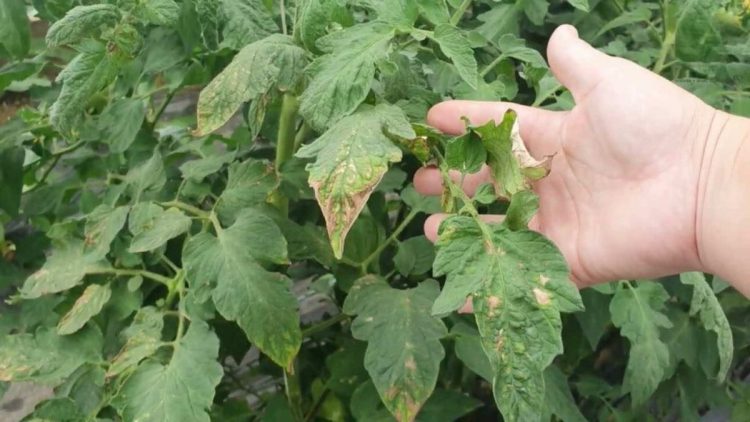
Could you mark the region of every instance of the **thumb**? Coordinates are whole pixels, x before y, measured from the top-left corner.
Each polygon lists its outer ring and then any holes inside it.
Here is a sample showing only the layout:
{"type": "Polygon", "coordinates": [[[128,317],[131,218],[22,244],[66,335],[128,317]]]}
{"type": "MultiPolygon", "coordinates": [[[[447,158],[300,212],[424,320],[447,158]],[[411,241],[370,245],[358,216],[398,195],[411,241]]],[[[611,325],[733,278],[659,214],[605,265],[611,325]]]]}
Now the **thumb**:
{"type": "Polygon", "coordinates": [[[579,38],[577,30],[572,25],[561,25],[554,31],[548,43],[547,54],[551,70],[560,83],[570,90],[577,102],[581,99],[600,81],[607,71],[608,65],[611,57],[597,50],[587,43],[579,38]]]}

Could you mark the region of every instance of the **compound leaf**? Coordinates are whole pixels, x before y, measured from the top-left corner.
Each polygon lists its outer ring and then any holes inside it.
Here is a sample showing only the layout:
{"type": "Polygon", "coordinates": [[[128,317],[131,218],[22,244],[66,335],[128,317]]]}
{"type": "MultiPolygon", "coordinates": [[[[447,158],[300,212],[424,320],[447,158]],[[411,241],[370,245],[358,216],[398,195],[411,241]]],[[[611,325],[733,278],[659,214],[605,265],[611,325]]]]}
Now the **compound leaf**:
{"type": "Polygon", "coordinates": [[[318,47],[329,54],[317,59],[311,66],[311,71],[314,75],[307,88],[300,98],[300,112],[307,122],[315,129],[322,132],[342,118],[354,112],[368,95],[375,73],[375,63],[388,53],[390,41],[394,35],[394,29],[389,25],[377,22],[357,25],[321,38],[318,42],[318,47]]]}
{"type": "Polygon", "coordinates": [[[90,284],[76,301],[73,306],[63,317],[59,322],[57,326],[57,333],[61,335],[66,335],[71,334],[81,329],[90,319],[98,314],[109,300],[111,296],[111,290],[109,285],[90,284]]]}
{"type": "Polygon", "coordinates": [[[613,324],[620,328],[621,334],[630,340],[630,354],[624,377],[623,388],[630,393],[635,406],[642,404],[655,391],[665,375],[670,363],[669,349],[661,337],[660,328],[672,328],[672,323],[662,311],[669,296],[667,292],[661,284],[654,282],[641,282],[634,288],[629,283],[617,290],[610,304],[610,310],[613,324]]]}
{"type": "Polygon", "coordinates": [[[184,336],[179,340],[169,364],[165,365],[152,361],[148,361],[140,365],[133,375],[129,377],[116,398],[115,404],[125,420],[135,420],[145,422],[181,422],[185,421],[210,422],[208,411],[212,405],[216,387],[223,376],[223,369],[217,361],[219,353],[219,340],[205,322],[194,319],[184,336]]]}
{"type": "MultiPolygon", "coordinates": [[[[223,12],[226,17],[226,22],[222,32],[224,39],[222,44],[230,48],[238,50],[249,44],[264,38],[278,31],[279,29],[271,14],[261,0],[222,0],[221,3],[223,12]]],[[[252,70],[257,71],[261,69],[256,67],[252,70]]]]}
{"type": "Polygon", "coordinates": [[[503,225],[481,227],[473,218],[457,216],[448,219],[441,225],[437,254],[433,269],[435,276],[447,275],[446,285],[433,306],[433,313],[440,314],[455,310],[462,306],[467,297],[471,295],[475,314],[484,350],[494,371],[493,386],[496,401],[505,418],[511,420],[538,420],[542,411],[538,402],[545,392],[543,371],[562,350],[560,312],[572,312],[582,310],[583,306],[577,289],[568,278],[569,271],[566,262],[556,247],[538,233],[527,230],[512,231],[503,225]]]}
{"type": "Polygon", "coordinates": [[[195,135],[202,136],[219,128],[235,114],[242,104],[263,95],[274,86],[283,91],[294,88],[302,76],[306,61],[306,52],[295,44],[290,35],[275,34],[246,46],[233,58],[232,62],[201,91],[198,103],[198,127],[195,135]]]}
{"type": "Polygon", "coordinates": [[[734,352],[734,343],[731,328],[726,316],[720,304],[711,287],[707,282],[703,274],[695,272],[681,274],[680,279],[683,284],[689,285],[693,286],[693,294],[690,306],[690,316],[698,315],[705,329],[716,332],[717,338],[717,344],[720,362],[717,377],[722,382],[726,378],[732,359],[734,352]]]}
{"type": "Polygon", "coordinates": [[[309,181],[323,212],[334,253],[338,258],[342,257],[345,237],[373,191],[388,169],[389,163],[401,161],[402,151],[390,141],[388,134],[412,139],[415,135],[404,113],[397,107],[385,103],[374,107],[365,109],[341,120],[312,143],[304,146],[297,153],[297,157],[316,158],[315,162],[308,165],[309,181]]]}
{"type": "Polygon", "coordinates": [[[439,340],[448,333],[441,319],[431,316],[430,309],[440,290],[437,282],[430,280],[420,283],[418,287],[406,290],[393,289],[381,278],[374,276],[365,276],[353,285],[344,304],[344,313],[357,316],[351,325],[354,338],[368,342],[364,363],[384,404],[398,421],[412,421],[435,387],[440,364],[445,354],[439,340]]]}
{"type": "Polygon", "coordinates": [[[77,42],[98,32],[100,29],[112,26],[120,19],[120,12],[116,6],[109,4],[96,4],[92,5],[78,6],[72,9],[61,19],[53,24],[49,29],[46,36],[46,42],[49,47],[53,47],[77,42]]]}
{"type": "Polygon", "coordinates": [[[273,220],[256,210],[249,209],[240,213],[231,227],[219,230],[216,236],[204,233],[189,240],[186,245],[183,260],[188,271],[188,278],[203,283],[217,282],[212,297],[218,311],[226,318],[237,322],[252,342],[275,362],[284,367],[288,367],[294,358],[301,344],[301,334],[296,300],[289,290],[290,282],[284,275],[267,271],[260,263],[288,263],[286,241],[273,220]]]}

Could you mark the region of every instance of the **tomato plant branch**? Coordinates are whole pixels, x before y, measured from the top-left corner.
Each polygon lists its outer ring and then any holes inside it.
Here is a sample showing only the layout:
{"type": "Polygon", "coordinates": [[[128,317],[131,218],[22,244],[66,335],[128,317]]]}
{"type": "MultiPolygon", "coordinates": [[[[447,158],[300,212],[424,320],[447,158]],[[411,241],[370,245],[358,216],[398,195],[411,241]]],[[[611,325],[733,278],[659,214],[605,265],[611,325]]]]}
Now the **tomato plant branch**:
{"type": "Polygon", "coordinates": [[[378,258],[383,251],[392,243],[397,240],[398,237],[401,233],[411,222],[418,214],[418,212],[411,210],[394,230],[388,238],[373,252],[360,264],[363,272],[366,272],[368,267],[374,260],[378,258]]]}
{"type": "MultiPolygon", "coordinates": [[[[290,93],[286,93],[283,97],[279,121],[279,126],[277,136],[277,142],[275,162],[275,167],[278,174],[282,165],[292,157],[294,153],[295,141],[295,129],[297,116],[297,112],[299,108],[299,103],[296,97],[290,93]]],[[[277,189],[272,195],[270,201],[273,205],[277,207],[282,214],[286,216],[288,213],[289,202],[277,189]]]]}
{"type": "Polygon", "coordinates": [[[670,12],[671,9],[669,0],[664,0],[662,3],[662,14],[663,38],[660,50],[659,55],[653,69],[654,73],[661,73],[665,68],[666,61],[676,42],[676,33],[675,24],[672,20],[672,16],[670,12]]]}
{"type": "Polygon", "coordinates": [[[450,24],[456,26],[461,19],[472,2],[472,0],[464,0],[459,6],[453,14],[450,19],[450,24]]]}
{"type": "Polygon", "coordinates": [[[167,202],[161,202],[158,204],[166,208],[172,207],[177,208],[192,214],[196,216],[206,220],[210,219],[210,213],[188,204],[178,201],[169,201],[167,202]]]}
{"type": "Polygon", "coordinates": [[[167,94],[159,109],[155,113],[149,126],[150,130],[153,131],[162,115],[178,91],[179,90],[170,90],[167,94]]]}
{"type": "Polygon", "coordinates": [[[294,420],[299,422],[303,420],[302,402],[301,392],[298,375],[294,368],[294,362],[292,362],[289,368],[284,368],[284,375],[285,391],[292,415],[294,420]]]}
{"type": "Polygon", "coordinates": [[[288,31],[286,19],[285,1],[284,0],[280,0],[279,4],[280,12],[281,17],[282,31],[284,35],[287,35],[288,31]]]}
{"type": "Polygon", "coordinates": [[[320,408],[331,391],[329,388],[326,388],[319,396],[304,418],[304,422],[312,421],[317,414],[320,408]]]}
{"type": "Polygon", "coordinates": [[[306,338],[318,333],[332,326],[349,319],[348,315],[341,313],[322,321],[307,328],[302,330],[302,337],[306,338]]]}
{"type": "Polygon", "coordinates": [[[107,274],[117,276],[140,276],[162,284],[169,288],[173,281],[173,279],[166,277],[162,275],[145,270],[123,269],[102,269],[100,270],[95,270],[90,272],[90,274],[101,274],[105,275],[107,274]]]}

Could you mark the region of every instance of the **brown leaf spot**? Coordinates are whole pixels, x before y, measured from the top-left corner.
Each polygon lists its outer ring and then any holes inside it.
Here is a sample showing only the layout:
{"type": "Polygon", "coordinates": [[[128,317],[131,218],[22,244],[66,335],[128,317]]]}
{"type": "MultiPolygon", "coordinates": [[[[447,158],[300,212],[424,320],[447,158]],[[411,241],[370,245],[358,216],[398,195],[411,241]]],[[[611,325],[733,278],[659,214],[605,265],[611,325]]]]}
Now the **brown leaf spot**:
{"type": "Polygon", "coordinates": [[[417,368],[416,362],[415,362],[414,358],[410,356],[405,361],[404,366],[408,371],[415,372],[417,368]]]}
{"type": "Polygon", "coordinates": [[[498,333],[495,339],[495,349],[497,352],[501,352],[504,346],[505,339],[502,333],[498,333]]]}
{"type": "Polygon", "coordinates": [[[487,304],[488,308],[487,313],[490,317],[494,316],[497,309],[501,304],[501,300],[499,297],[495,296],[490,296],[487,300],[487,304]]]}
{"type": "Polygon", "coordinates": [[[538,288],[533,288],[533,292],[538,303],[539,304],[544,306],[549,304],[550,302],[550,298],[548,293],[538,288]]]}

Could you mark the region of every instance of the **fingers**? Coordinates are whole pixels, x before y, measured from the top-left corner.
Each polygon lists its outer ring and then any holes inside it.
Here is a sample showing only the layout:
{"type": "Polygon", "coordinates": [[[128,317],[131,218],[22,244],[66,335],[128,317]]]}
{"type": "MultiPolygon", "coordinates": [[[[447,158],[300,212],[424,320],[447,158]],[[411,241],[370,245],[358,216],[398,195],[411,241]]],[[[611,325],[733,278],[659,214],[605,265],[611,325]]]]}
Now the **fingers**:
{"type": "Polygon", "coordinates": [[[519,122],[521,135],[526,143],[530,153],[538,159],[544,156],[555,154],[559,149],[559,142],[562,124],[567,113],[551,111],[504,102],[490,102],[453,100],[437,104],[430,109],[427,116],[428,124],[448,134],[458,135],[465,132],[465,121],[461,118],[466,117],[474,125],[481,125],[493,120],[499,123],[507,110],[512,109],[518,113],[519,122]]]}
{"type": "MultiPolygon", "coordinates": [[[[442,175],[438,169],[433,167],[424,167],[417,170],[414,176],[414,181],[415,189],[421,194],[427,196],[434,196],[441,195],[443,190],[443,184],[442,175]]],[[[491,178],[488,166],[484,166],[479,172],[472,174],[467,174],[464,178],[462,186],[463,190],[471,197],[482,184],[491,182],[491,178]]],[[[454,183],[461,183],[461,173],[457,171],[451,171],[450,176],[454,183]]]]}
{"type": "MultiPolygon", "coordinates": [[[[424,224],[424,229],[425,235],[430,241],[435,242],[438,238],[438,230],[440,225],[450,214],[434,214],[427,218],[424,224]]],[[[484,221],[490,223],[501,223],[505,219],[505,215],[481,215],[480,218],[484,221]]]]}
{"type": "Polygon", "coordinates": [[[562,25],[554,31],[548,43],[547,54],[551,70],[560,83],[569,89],[578,103],[610,70],[608,65],[612,58],[604,53],[600,52],[584,41],[579,38],[577,30],[572,25],[562,25]]]}

